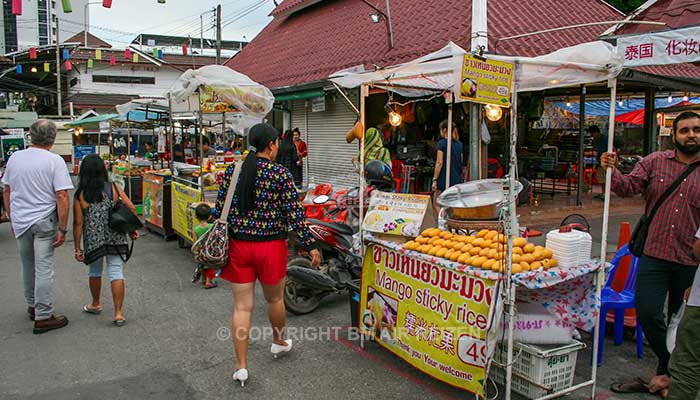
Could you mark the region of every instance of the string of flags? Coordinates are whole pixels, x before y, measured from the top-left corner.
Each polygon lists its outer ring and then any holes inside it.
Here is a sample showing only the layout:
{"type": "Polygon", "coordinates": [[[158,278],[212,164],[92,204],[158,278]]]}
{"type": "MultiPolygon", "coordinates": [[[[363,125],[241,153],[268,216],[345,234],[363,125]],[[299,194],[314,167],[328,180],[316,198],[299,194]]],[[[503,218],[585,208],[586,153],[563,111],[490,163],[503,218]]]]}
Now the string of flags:
{"type": "MultiPolygon", "coordinates": [[[[95,49],[94,58],[88,58],[86,67],[89,69],[94,69],[95,60],[99,61],[103,61],[103,53],[102,49],[95,49]]],[[[70,61],[71,55],[69,49],[62,49],[61,54],[63,63],[66,70],[72,70],[73,66],[72,62],[70,61]]],[[[129,48],[124,49],[124,58],[134,63],[139,63],[139,54],[133,51],[129,48]]],[[[154,58],[161,60],[165,59],[163,49],[153,48],[152,54],[154,58]]],[[[30,60],[36,60],[37,58],[38,52],[36,48],[29,48],[28,54],[30,60]]],[[[115,66],[117,61],[114,54],[110,54],[109,59],[109,63],[111,66],[115,66]]],[[[50,72],[51,67],[49,62],[43,62],[43,72],[50,72]]],[[[182,52],[183,56],[187,56],[189,53],[189,49],[187,45],[182,45],[182,52]]],[[[23,68],[22,64],[16,64],[16,71],[19,75],[23,73],[23,68]]],[[[32,67],[30,72],[37,73],[37,67],[32,67]]]]}
{"type": "MultiPolygon", "coordinates": [[[[22,0],[12,0],[11,13],[16,16],[22,15],[22,0]]],[[[72,7],[71,0],[63,0],[61,1],[64,13],[72,13],[72,7]]],[[[105,8],[111,8],[112,4],[112,0],[103,0],[101,5],[105,8]]],[[[157,0],[157,4],[165,4],[167,0],[157,0]]]]}

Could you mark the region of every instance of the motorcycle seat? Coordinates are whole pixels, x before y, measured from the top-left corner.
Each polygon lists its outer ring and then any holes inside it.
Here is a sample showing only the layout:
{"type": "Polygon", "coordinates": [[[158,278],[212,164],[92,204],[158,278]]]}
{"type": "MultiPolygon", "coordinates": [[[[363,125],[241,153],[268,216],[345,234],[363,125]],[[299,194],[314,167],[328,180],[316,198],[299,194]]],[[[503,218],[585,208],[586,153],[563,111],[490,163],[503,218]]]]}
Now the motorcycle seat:
{"type": "Polygon", "coordinates": [[[309,219],[309,222],[315,224],[329,228],[334,230],[344,235],[352,236],[354,232],[350,226],[345,224],[333,222],[328,222],[320,220],[313,219],[309,219]]]}

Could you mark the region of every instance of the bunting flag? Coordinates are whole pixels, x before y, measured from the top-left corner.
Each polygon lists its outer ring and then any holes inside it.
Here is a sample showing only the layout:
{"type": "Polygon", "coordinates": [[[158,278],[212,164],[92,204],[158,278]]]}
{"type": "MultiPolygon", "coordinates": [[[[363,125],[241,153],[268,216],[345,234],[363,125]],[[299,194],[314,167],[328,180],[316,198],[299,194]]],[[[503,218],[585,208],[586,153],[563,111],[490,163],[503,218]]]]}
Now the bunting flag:
{"type": "Polygon", "coordinates": [[[111,8],[112,4],[112,0],[103,0],[102,4],[104,8],[111,8]]]}
{"type": "Polygon", "coordinates": [[[18,74],[22,74],[23,72],[23,68],[21,64],[17,64],[16,67],[16,73],[18,74]]]}
{"type": "Polygon", "coordinates": [[[29,57],[32,61],[33,60],[37,58],[37,52],[36,48],[30,48],[29,51],[29,57]]]}
{"type": "Polygon", "coordinates": [[[135,54],[134,52],[132,60],[134,63],[138,63],[139,61],[139,56],[136,52],[135,54]]]}
{"type": "Polygon", "coordinates": [[[157,48],[153,48],[153,56],[154,58],[158,58],[158,56],[159,52],[157,48]]]}
{"type": "Polygon", "coordinates": [[[188,47],[187,45],[183,45],[182,48],[182,52],[184,56],[187,56],[188,54],[188,47]]]}
{"type": "Polygon", "coordinates": [[[110,61],[109,61],[111,66],[115,66],[116,64],[116,60],[114,55],[111,55],[110,57],[110,61]]]}
{"type": "Polygon", "coordinates": [[[18,16],[18,15],[22,15],[22,0],[12,0],[12,14],[18,16]]]}
{"type": "Polygon", "coordinates": [[[43,65],[43,68],[44,72],[50,72],[50,64],[45,62],[43,65]]]}
{"type": "Polygon", "coordinates": [[[131,52],[130,48],[126,48],[125,51],[124,55],[126,59],[131,59],[131,52]]]}
{"type": "Polygon", "coordinates": [[[70,59],[70,53],[68,49],[63,49],[62,52],[63,60],[65,61],[70,59]]]}
{"type": "Polygon", "coordinates": [[[72,63],[69,61],[65,61],[65,66],[66,70],[70,71],[71,69],[72,71],[72,63]]]}
{"type": "Polygon", "coordinates": [[[102,60],[102,50],[100,49],[96,49],[95,54],[95,59],[98,60],[102,60]]]}
{"type": "Polygon", "coordinates": [[[157,58],[161,60],[163,59],[163,53],[162,49],[159,49],[158,52],[157,58]]]}
{"type": "Polygon", "coordinates": [[[94,65],[94,63],[93,59],[88,59],[87,64],[87,68],[89,69],[93,69],[94,65]]]}
{"type": "Polygon", "coordinates": [[[64,13],[71,13],[72,11],[71,1],[69,0],[62,0],[62,4],[64,13]]]}

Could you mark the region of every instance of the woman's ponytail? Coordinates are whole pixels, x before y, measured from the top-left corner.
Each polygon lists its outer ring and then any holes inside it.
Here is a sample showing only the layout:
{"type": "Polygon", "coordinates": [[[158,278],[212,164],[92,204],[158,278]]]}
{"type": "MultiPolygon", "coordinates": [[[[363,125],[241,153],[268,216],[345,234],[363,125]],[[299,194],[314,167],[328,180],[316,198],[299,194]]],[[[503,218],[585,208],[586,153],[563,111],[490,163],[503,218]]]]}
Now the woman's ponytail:
{"type": "Polygon", "coordinates": [[[257,157],[256,153],[263,151],[268,146],[270,142],[274,142],[278,137],[276,129],[269,124],[262,123],[254,125],[250,130],[249,135],[249,141],[250,145],[249,152],[243,163],[236,191],[239,211],[243,214],[247,213],[255,208],[256,196],[255,188],[257,176],[257,157]]]}

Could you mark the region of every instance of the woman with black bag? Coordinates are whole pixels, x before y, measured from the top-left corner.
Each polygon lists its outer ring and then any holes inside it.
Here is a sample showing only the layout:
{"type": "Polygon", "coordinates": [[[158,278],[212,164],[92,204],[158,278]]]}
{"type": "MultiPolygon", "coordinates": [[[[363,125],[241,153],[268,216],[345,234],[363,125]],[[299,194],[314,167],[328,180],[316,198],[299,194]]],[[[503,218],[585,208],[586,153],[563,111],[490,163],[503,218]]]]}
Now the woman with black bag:
{"type": "MultiPolygon", "coordinates": [[[[109,182],[106,168],[102,159],[97,155],[88,155],[81,163],[78,177],[79,181],[74,200],[74,219],[73,228],[76,260],[89,266],[89,284],[92,300],[90,304],[83,306],[83,311],[90,314],[100,314],[102,310],[100,299],[102,280],[103,260],[106,261],[108,274],[111,284],[115,312],[113,321],[116,326],[123,326],[126,321],[122,311],[125,289],[123,273],[123,265],[131,255],[127,234],[116,231],[110,227],[110,213],[115,202],[121,202],[136,215],[135,207],[121,187],[109,182]],[[80,247],[82,242],[84,250],[80,247]]],[[[129,234],[132,240],[138,239],[138,231],[134,231],[129,234]]]]}

